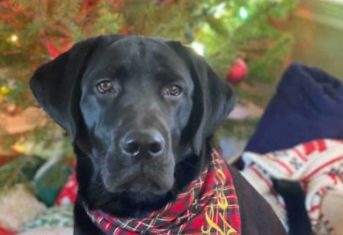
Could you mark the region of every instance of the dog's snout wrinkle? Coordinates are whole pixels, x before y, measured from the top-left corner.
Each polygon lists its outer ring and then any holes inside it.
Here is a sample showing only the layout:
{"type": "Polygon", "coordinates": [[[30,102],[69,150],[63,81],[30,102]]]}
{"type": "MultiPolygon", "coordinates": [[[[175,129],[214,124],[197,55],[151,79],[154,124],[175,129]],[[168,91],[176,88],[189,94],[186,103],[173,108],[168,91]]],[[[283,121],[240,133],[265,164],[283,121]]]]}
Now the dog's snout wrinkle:
{"type": "Polygon", "coordinates": [[[135,131],[130,132],[123,137],[120,144],[120,147],[123,154],[130,157],[146,156],[157,157],[162,155],[165,149],[165,140],[162,135],[159,131],[152,129],[147,130],[143,130],[135,131]]]}

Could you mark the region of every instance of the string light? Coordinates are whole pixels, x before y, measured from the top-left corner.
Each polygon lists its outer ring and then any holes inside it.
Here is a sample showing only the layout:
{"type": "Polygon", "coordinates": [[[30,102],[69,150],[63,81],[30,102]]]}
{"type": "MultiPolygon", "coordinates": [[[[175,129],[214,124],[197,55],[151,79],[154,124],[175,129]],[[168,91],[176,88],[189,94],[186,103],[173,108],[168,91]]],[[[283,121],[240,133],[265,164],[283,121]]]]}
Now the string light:
{"type": "Polygon", "coordinates": [[[226,4],[224,3],[219,4],[216,8],[215,13],[213,15],[214,18],[218,19],[224,15],[225,14],[225,10],[226,4]]]}
{"type": "Polygon", "coordinates": [[[18,37],[16,34],[12,34],[9,38],[9,40],[13,43],[17,43],[19,38],[18,37]]]}
{"type": "Polygon", "coordinates": [[[204,56],[205,50],[205,48],[203,44],[199,42],[195,41],[193,41],[190,46],[191,46],[196,53],[202,56],[204,56]]]}
{"type": "Polygon", "coordinates": [[[240,6],[239,13],[240,18],[244,20],[248,18],[249,14],[247,8],[242,6],[241,8],[240,6]]]}

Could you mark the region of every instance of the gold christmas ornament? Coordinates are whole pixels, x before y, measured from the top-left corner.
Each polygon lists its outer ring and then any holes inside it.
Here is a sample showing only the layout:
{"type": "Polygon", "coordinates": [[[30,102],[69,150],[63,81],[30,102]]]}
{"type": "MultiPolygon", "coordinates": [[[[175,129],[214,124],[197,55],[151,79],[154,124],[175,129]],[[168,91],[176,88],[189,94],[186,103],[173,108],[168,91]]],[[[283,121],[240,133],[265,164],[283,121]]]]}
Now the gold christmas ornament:
{"type": "Polygon", "coordinates": [[[9,94],[12,90],[12,89],[6,86],[1,86],[0,89],[0,94],[3,96],[5,96],[9,94]]]}

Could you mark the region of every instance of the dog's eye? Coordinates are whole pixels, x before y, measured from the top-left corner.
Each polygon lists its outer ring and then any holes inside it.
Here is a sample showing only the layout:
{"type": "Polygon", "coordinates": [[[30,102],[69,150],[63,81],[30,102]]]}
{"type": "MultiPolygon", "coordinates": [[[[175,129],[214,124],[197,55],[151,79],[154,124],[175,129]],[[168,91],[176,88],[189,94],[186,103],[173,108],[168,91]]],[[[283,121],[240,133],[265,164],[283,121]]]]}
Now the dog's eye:
{"type": "Polygon", "coordinates": [[[179,96],[181,95],[183,91],[181,87],[177,85],[173,84],[174,85],[171,85],[163,89],[162,94],[165,96],[175,96],[173,97],[179,96]]]}
{"type": "Polygon", "coordinates": [[[98,82],[96,86],[98,92],[102,94],[110,93],[114,93],[118,92],[118,89],[116,89],[112,81],[110,80],[103,80],[99,82],[98,82]]]}

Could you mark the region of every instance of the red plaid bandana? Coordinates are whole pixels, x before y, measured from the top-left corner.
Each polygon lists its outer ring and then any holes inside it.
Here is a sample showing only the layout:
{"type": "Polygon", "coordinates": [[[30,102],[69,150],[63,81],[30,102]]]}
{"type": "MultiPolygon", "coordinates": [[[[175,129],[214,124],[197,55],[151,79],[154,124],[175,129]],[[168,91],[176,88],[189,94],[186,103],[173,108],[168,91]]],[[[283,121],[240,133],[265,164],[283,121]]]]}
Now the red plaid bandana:
{"type": "Polygon", "coordinates": [[[142,219],[128,218],[120,218],[107,214],[100,210],[93,210],[91,211],[86,209],[88,214],[95,224],[107,235],[126,235],[149,234],[162,234],[166,235],[185,234],[189,235],[194,234],[204,234],[239,235],[241,232],[241,224],[238,201],[231,174],[225,162],[218,152],[212,152],[212,160],[208,168],[196,180],[192,181],[184,192],[179,195],[175,201],[168,204],[160,210],[153,212],[147,217],[142,219]]]}

